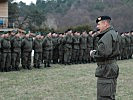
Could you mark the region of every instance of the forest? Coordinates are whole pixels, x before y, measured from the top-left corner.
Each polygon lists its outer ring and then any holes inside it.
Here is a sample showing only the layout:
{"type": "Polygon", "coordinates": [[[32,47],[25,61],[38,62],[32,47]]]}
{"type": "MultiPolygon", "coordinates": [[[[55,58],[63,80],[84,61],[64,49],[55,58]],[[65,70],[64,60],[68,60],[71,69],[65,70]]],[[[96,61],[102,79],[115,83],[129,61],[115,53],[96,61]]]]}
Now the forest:
{"type": "Polygon", "coordinates": [[[96,25],[95,21],[97,17],[103,15],[107,15],[111,17],[112,19],[112,23],[115,29],[119,32],[124,32],[133,30],[133,0],[37,0],[35,4],[33,3],[29,4],[31,5],[26,5],[26,3],[22,2],[16,3],[15,0],[9,0],[9,24],[10,22],[9,27],[15,27],[24,29],[28,29],[32,31],[43,31],[48,29],[59,30],[64,30],[71,27],[87,26],[91,28],[90,29],[94,30],[96,25]]]}

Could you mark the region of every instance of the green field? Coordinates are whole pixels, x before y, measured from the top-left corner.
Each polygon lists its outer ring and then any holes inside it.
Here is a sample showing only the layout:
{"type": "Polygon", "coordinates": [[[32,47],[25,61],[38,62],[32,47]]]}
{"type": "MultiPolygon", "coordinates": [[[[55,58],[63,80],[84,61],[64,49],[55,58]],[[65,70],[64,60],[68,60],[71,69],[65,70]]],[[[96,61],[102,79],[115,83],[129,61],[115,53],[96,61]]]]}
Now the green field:
{"type": "MultiPolygon", "coordinates": [[[[96,100],[96,79],[94,75],[96,66],[96,64],[80,64],[78,65],[72,65],[68,66],[60,65],[52,65],[52,67],[51,68],[33,69],[29,71],[30,70],[22,70],[19,72],[15,72],[1,73],[0,71],[0,100],[96,100]]],[[[132,60],[128,60],[118,61],[118,62],[120,69],[120,74],[118,80],[117,91],[116,100],[133,100],[133,58],[132,60]]]]}

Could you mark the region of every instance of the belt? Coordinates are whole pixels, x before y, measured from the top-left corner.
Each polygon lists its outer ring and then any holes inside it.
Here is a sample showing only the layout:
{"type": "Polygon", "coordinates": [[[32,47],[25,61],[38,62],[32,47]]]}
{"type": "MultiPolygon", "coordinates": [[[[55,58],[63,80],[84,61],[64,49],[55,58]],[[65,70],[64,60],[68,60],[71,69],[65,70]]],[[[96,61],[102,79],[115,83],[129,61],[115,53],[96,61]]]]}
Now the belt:
{"type": "Polygon", "coordinates": [[[98,65],[108,64],[115,63],[117,61],[115,60],[104,60],[106,61],[97,62],[98,65]]]}

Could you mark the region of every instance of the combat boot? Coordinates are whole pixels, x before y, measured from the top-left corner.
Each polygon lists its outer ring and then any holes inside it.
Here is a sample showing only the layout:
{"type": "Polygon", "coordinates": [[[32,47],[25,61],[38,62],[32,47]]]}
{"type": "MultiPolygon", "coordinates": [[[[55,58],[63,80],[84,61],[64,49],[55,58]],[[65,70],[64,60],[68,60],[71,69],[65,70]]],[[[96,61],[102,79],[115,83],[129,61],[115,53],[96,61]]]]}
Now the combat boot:
{"type": "Polygon", "coordinates": [[[12,71],[16,71],[16,69],[13,65],[12,70],[12,71]]]}
{"type": "Polygon", "coordinates": [[[27,66],[28,71],[29,70],[32,70],[31,66],[27,66]]]}
{"type": "Polygon", "coordinates": [[[3,72],[4,72],[4,68],[1,68],[0,71],[3,72]]]}
{"type": "Polygon", "coordinates": [[[48,67],[47,66],[46,62],[45,64],[44,62],[44,68],[48,67]]]}
{"type": "Polygon", "coordinates": [[[39,65],[36,67],[39,69],[42,67],[39,65]]]}
{"type": "Polygon", "coordinates": [[[16,66],[15,69],[16,71],[20,71],[20,68],[16,66]]]}
{"type": "Polygon", "coordinates": [[[51,67],[49,61],[47,64],[47,67],[51,67]]]}
{"type": "Polygon", "coordinates": [[[5,67],[4,70],[5,72],[9,72],[9,68],[5,67]]]}

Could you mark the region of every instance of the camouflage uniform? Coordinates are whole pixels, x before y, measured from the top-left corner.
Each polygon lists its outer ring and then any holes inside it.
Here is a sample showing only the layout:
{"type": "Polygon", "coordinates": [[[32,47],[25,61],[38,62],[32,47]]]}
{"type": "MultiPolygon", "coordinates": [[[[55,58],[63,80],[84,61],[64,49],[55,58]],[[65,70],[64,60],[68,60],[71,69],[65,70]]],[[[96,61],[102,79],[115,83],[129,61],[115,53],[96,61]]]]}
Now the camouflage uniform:
{"type": "Polygon", "coordinates": [[[36,68],[40,68],[42,66],[40,66],[42,62],[42,39],[35,38],[35,41],[34,39],[33,43],[34,57],[34,67],[36,68]]]}
{"type": "Polygon", "coordinates": [[[11,47],[10,38],[9,37],[7,38],[3,38],[1,42],[2,53],[2,57],[1,66],[2,71],[7,71],[7,72],[11,70],[11,47]]]}
{"type": "Polygon", "coordinates": [[[59,37],[58,41],[59,47],[58,45],[59,53],[59,63],[62,64],[64,63],[64,48],[63,44],[64,46],[63,41],[63,37],[59,37]]]}
{"type": "Polygon", "coordinates": [[[79,60],[80,58],[80,63],[86,63],[87,61],[87,36],[81,35],[80,40],[80,55],[79,60]]]}
{"type": "Polygon", "coordinates": [[[129,59],[130,49],[130,39],[128,35],[125,35],[126,47],[125,55],[126,53],[125,58],[128,59],[129,59]]]}
{"type": "Polygon", "coordinates": [[[11,62],[13,70],[19,70],[20,59],[21,57],[21,41],[20,37],[16,37],[16,35],[11,41],[11,47],[12,55],[11,53],[12,57],[11,55],[12,64],[11,62]]]}
{"type": "Polygon", "coordinates": [[[31,55],[33,44],[33,39],[29,37],[25,37],[22,41],[22,46],[21,47],[22,55],[21,53],[22,59],[22,66],[25,70],[27,67],[30,71],[31,67],[31,55]]]}
{"type": "Polygon", "coordinates": [[[122,35],[121,38],[121,45],[122,43],[121,50],[122,48],[121,55],[121,60],[126,59],[125,54],[126,56],[126,47],[125,36],[122,35]]]}
{"type": "Polygon", "coordinates": [[[118,32],[119,44],[119,50],[120,54],[117,59],[120,60],[121,60],[122,56],[121,58],[122,54],[122,38],[120,34],[118,32]]]}
{"type": "Polygon", "coordinates": [[[93,50],[93,37],[89,35],[88,34],[87,41],[87,60],[90,64],[91,60],[91,58],[89,52],[90,54],[90,50],[93,50]]]}
{"type": "Polygon", "coordinates": [[[70,64],[71,63],[72,51],[72,47],[73,37],[69,34],[67,35],[63,38],[64,46],[64,63],[66,64],[70,64]]]}
{"type": "Polygon", "coordinates": [[[2,44],[1,46],[2,37],[0,37],[0,71],[2,71],[1,68],[1,62],[2,58],[1,60],[2,56],[2,44]]]}
{"type": "Polygon", "coordinates": [[[74,36],[73,41],[73,61],[76,65],[77,64],[79,60],[80,50],[80,36],[74,36]]]}
{"type": "Polygon", "coordinates": [[[53,58],[52,56],[53,60],[53,64],[59,63],[58,62],[59,55],[58,42],[58,37],[54,37],[52,38],[53,44],[53,49],[54,53],[53,51],[53,58]]]}
{"type": "Polygon", "coordinates": [[[131,57],[132,59],[133,51],[133,35],[131,35],[131,57]]]}
{"type": "Polygon", "coordinates": [[[43,52],[44,66],[45,67],[51,67],[50,64],[52,59],[53,51],[53,47],[52,38],[47,36],[48,37],[45,37],[42,44],[43,52]]]}

